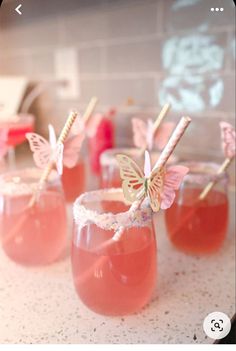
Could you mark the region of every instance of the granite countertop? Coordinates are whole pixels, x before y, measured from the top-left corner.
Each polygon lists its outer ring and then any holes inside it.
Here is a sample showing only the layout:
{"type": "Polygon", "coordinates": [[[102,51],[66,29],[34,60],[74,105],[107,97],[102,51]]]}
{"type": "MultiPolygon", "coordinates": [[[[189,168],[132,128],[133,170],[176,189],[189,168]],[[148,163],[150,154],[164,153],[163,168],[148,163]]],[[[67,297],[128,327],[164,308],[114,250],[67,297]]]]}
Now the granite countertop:
{"type": "Polygon", "coordinates": [[[158,268],[159,273],[157,288],[150,303],[139,313],[123,317],[106,317],[93,313],[84,306],[76,294],[73,284],[69,256],[58,262],[47,267],[31,268],[26,268],[16,264],[8,259],[0,249],[0,343],[213,343],[214,341],[206,336],[202,328],[203,320],[208,313],[215,311],[223,311],[231,318],[235,312],[235,257],[233,211],[232,212],[229,233],[222,248],[214,255],[202,257],[192,257],[179,252],[172,247],[165,233],[163,214],[158,214],[157,222],[158,268]]]}

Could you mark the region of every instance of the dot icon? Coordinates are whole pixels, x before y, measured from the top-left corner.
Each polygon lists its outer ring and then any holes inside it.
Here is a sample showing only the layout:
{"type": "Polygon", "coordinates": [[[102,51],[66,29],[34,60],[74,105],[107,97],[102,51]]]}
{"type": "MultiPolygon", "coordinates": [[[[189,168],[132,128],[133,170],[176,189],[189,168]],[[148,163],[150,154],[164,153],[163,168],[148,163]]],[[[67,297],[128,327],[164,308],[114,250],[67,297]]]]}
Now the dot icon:
{"type": "Polygon", "coordinates": [[[219,7],[213,8],[213,7],[209,10],[212,12],[216,11],[217,12],[221,11],[222,13],[224,10],[224,8],[217,8],[219,7]]]}
{"type": "Polygon", "coordinates": [[[229,318],[225,313],[221,312],[212,312],[205,317],[203,324],[203,329],[206,335],[211,338],[216,340],[221,339],[228,335],[230,331],[231,327],[231,323],[229,318]]]}

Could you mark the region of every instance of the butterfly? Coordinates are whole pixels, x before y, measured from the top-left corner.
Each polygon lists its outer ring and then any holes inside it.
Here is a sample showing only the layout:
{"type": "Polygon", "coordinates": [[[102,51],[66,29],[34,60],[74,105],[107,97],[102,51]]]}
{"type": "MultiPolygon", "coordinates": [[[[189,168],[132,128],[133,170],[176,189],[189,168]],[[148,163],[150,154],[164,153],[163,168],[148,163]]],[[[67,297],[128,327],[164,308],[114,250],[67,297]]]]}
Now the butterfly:
{"type": "Polygon", "coordinates": [[[71,134],[76,135],[80,134],[84,134],[89,138],[91,138],[95,136],[97,129],[100,123],[103,118],[103,115],[99,113],[97,113],[92,116],[91,116],[85,123],[81,117],[76,119],[71,129],[71,134]]]}
{"type": "Polygon", "coordinates": [[[139,148],[145,149],[152,150],[152,149],[154,145],[160,150],[162,150],[166,144],[172,131],[174,127],[174,123],[170,122],[162,124],[158,129],[154,138],[153,132],[154,134],[154,124],[152,120],[148,118],[147,122],[146,122],[141,119],[137,118],[133,118],[132,120],[133,140],[135,146],[139,148]]]}
{"type": "Polygon", "coordinates": [[[235,143],[236,135],[235,130],[232,125],[226,122],[220,122],[221,133],[222,147],[225,157],[230,159],[234,157],[235,157],[235,148],[236,150],[235,143]]]}
{"type": "Polygon", "coordinates": [[[178,190],[183,179],[189,170],[186,166],[174,166],[170,167],[166,170],[165,168],[157,168],[156,165],[151,170],[151,163],[149,151],[145,151],[144,171],[139,167],[136,162],[126,155],[120,154],[116,156],[120,169],[120,175],[122,179],[122,187],[125,199],[131,203],[138,200],[142,200],[147,196],[149,199],[151,208],[155,213],[161,209],[167,209],[172,205],[175,197],[175,191],[178,190]]]}
{"type": "Polygon", "coordinates": [[[51,162],[55,162],[58,174],[61,175],[63,172],[63,154],[64,146],[61,142],[57,142],[55,131],[52,125],[48,125],[49,133],[49,141],[48,141],[37,133],[26,133],[26,137],[29,142],[31,151],[33,152],[33,158],[37,167],[43,169],[51,162]]]}
{"type": "Polygon", "coordinates": [[[1,129],[0,130],[0,159],[6,155],[8,148],[7,143],[8,133],[8,129],[4,128],[3,128],[1,129]]]}

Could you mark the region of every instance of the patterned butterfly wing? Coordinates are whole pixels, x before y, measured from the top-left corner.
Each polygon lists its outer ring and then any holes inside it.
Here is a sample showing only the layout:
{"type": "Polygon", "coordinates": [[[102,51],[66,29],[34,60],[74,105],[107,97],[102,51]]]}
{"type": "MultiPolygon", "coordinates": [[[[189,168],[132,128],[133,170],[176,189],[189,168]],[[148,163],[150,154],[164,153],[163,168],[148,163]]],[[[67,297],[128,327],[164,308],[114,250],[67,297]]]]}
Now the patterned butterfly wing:
{"type": "Polygon", "coordinates": [[[139,148],[146,148],[147,146],[147,123],[142,120],[138,118],[133,118],[132,121],[133,139],[134,145],[139,148]]]}
{"type": "Polygon", "coordinates": [[[165,171],[162,167],[161,169],[154,169],[151,174],[148,181],[148,187],[147,191],[151,207],[154,212],[155,212],[159,211],[161,203],[161,193],[163,188],[165,171]]]}
{"type": "Polygon", "coordinates": [[[31,151],[33,152],[33,156],[36,166],[40,168],[45,168],[51,159],[52,153],[52,149],[50,143],[45,139],[41,136],[35,133],[28,133],[27,132],[26,137],[29,142],[31,151]]]}
{"type": "Polygon", "coordinates": [[[72,136],[68,137],[64,145],[63,163],[66,167],[71,168],[73,168],[76,164],[78,160],[78,158],[82,145],[83,142],[85,138],[85,133],[79,133],[79,134],[72,136]]]}
{"type": "Polygon", "coordinates": [[[145,182],[146,180],[144,176],[144,173],[134,161],[129,157],[128,156],[119,154],[116,157],[119,164],[120,170],[120,175],[122,179],[122,186],[124,194],[125,199],[131,203],[137,200],[138,200],[142,199],[145,195],[145,182]]]}
{"type": "Polygon", "coordinates": [[[165,210],[165,209],[169,208],[173,204],[175,197],[175,191],[178,190],[184,177],[188,172],[189,170],[187,167],[183,166],[173,166],[168,168],[166,173],[164,177],[164,181],[163,188],[161,195],[161,209],[165,210]]]}
{"type": "Polygon", "coordinates": [[[233,126],[226,122],[221,122],[220,125],[221,130],[221,134],[222,146],[225,157],[230,159],[234,157],[235,155],[235,138],[236,140],[235,130],[233,127],[233,126]]]}

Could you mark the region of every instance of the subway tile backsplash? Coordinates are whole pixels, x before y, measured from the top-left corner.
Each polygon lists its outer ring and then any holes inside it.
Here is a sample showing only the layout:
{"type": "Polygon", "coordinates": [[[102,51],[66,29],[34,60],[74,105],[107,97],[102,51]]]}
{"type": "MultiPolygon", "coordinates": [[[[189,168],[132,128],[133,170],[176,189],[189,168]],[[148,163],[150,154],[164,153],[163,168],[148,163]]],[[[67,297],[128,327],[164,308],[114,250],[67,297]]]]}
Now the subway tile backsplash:
{"type": "MultiPolygon", "coordinates": [[[[99,97],[101,110],[110,105],[123,106],[129,98],[142,110],[149,109],[157,112],[164,103],[168,101],[172,104],[171,118],[175,120],[183,114],[189,114],[193,119],[192,125],[179,149],[191,155],[208,153],[217,158],[220,154],[219,130],[218,123],[222,118],[234,123],[235,105],[234,101],[235,89],[235,25],[233,1],[197,0],[125,0],[94,0],[82,1],[72,0],[64,1],[58,0],[56,8],[52,6],[53,1],[43,1],[39,2],[24,0],[25,16],[18,16],[10,12],[11,1],[0,10],[0,75],[27,75],[34,84],[41,81],[56,80],[54,62],[56,50],[68,47],[76,48],[78,56],[78,76],[81,92],[79,99],[75,100],[61,101],[53,89],[48,89],[35,103],[31,109],[37,114],[37,125],[40,132],[45,132],[49,121],[54,118],[57,126],[62,125],[67,110],[71,107],[82,108],[93,94],[99,97]],[[224,7],[224,12],[210,12],[211,7],[224,7]],[[212,135],[209,139],[209,129],[212,135]]],[[[117,144],[130,143],[130,118],[123,118],[117,129],[117,144]],[[126,142],[121,131],[126,128],[126,142]]]]}

